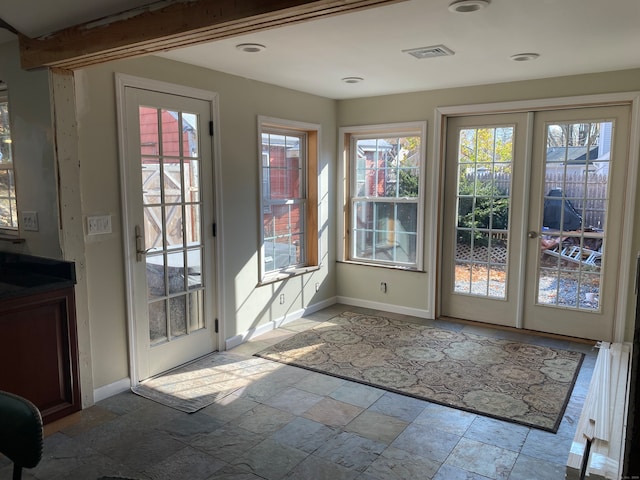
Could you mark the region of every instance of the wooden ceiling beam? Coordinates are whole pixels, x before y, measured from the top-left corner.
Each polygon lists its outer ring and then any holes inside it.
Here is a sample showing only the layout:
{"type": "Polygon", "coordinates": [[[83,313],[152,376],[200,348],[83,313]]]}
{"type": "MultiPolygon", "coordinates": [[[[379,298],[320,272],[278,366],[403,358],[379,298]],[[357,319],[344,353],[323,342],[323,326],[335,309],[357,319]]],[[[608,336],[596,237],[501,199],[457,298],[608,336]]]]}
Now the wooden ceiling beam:
{"type": "Polygon", "coordinates": [[[154,53],[204,43],[257,31],[289,25],[345,13],[401,2],[407,0],[319,0],[313,1],[293,0],[181,0],[157,3],[147,7],[100,20],[71,27],[41,38],[32,39],[20,34],[19,39],[22,68],[29,70],[44,67],[75,69],[109,61],[154,53]]]}

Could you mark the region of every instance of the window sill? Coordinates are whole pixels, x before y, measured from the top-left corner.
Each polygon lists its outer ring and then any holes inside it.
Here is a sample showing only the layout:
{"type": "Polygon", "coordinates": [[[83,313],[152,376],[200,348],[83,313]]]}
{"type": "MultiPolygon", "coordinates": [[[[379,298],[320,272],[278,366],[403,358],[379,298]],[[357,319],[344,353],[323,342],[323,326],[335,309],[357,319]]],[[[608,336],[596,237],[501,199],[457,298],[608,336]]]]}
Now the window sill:
{"type": "Polygon", "coordinates": [[[337,263],[345,264],[350,265],[357,265],[362,266],[382,268],[396,270],[419,273],[427,273],[426,270],[420,268],[414,267],[404,266],[389,264],[376,263],[363,261],[353,260],[338,260],[337,263]]]}
{"type": "Polygon", "coordinates": [[[0,233],[0,241],[13,243],[14,244],[20,244],[25,242],[25,239],[14,235],[4,233],[0,233]]]}
{"type": "Polygon", "coordinates": [[[258,286],[262,286],[267,285],[291,278],[302,275],[308,273],[320,270],[320,265],[310,266],[297,268],[289,270],[270,273],[266,275],[263,279],[258,282],[258,286]]]}

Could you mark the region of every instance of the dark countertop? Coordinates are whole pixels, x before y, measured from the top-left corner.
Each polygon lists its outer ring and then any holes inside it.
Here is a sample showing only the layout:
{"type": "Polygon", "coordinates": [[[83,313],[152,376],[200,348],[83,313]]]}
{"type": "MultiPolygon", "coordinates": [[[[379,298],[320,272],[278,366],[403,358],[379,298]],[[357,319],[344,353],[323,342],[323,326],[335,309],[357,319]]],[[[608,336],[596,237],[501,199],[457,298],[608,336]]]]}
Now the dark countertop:
{"type": "Polygon", "coordinates": [[[71,262],[27,255],[7,253],[0,252],[0,300],[40,293],[61,288],[71,287],[76,284],[75,263],[71,262]]]}

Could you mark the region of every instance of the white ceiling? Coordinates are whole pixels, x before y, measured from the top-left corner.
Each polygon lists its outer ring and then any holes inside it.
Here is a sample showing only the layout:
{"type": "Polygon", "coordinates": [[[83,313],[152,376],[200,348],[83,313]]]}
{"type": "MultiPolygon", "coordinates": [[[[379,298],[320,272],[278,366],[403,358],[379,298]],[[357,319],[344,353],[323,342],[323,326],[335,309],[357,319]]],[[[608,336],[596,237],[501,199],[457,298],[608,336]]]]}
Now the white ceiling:
{"type": "MultiPolygon", "coordinates": [[[[256,33],[164,53],[163,57],[331,98],[341,99],[586,73],[616,70],[640,67],[640,0],[491,0],[489,7],[474,13],[453,13],[448,10],[449,0],[411,0],[395,4],[256,33]],[[443,44],[456,53],[452,56],[419,60],[401,50],[443,44]],[[238,43],[261,43],[268,48],[261,53],[243,53],[234,48],[238,43]],[[513,62],[510,55],[532,51],[541,55],[538,59],[530,62],[513,62]],[[365,80],[357,84],[345,84],[340,79],[350,76],[361,77],[365,80]]],[[[22,0],[18,2],[1,2],[0,18],[29,36],[37,36],[145,4],[150,0],[22,0]]]]}

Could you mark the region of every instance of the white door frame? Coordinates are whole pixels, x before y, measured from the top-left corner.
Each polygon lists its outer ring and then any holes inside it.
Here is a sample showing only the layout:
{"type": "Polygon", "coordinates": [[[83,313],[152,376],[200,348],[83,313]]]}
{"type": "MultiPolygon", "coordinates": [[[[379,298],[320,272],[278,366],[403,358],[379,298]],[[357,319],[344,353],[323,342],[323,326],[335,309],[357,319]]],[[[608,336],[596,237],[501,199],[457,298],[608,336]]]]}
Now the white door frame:
{"type": "MultiPolygon", "coordinates": [[[[121,195],[122,232],[124,254],[129,363],[129,373],[131,386],[139,384],[139,376],[137,365],[136,333],[133,298],[133,275],[132,268],[136,254],[133,241],[135,233],[130,231],[127,205],[129,201],[128,196],[130,181],[125,174],[126,150],[126,121],[125,88],[130,87],[198,99],[209,102],[213,124],[212,150],[213,162],[213,180],[214,198],[213,213],[215,222],[220,232],[223,221],[221,167],[218,94],[214,92],[120,73],[115,73],[115,79],[118,125],[118,133],[121,195]]],[[[215,259],[216,270],[215,275],[215,289],[212,293],[215,300],[215,318],[219,319],[219,330],[217,334],[217,350],[225,350],[224,321],[225,316],[223,271],[222,254],[224,250],[222,236],[218,235],[214,240],[214,249],[212,253],[215,259]]]]}
{"type": "MultiPolygon", "coordinates": [[[[632,208],[625,208],[621,244],[621,258],[635,259],[636,255],[632,251],[634,223],[634,209],[637,192],[636,182],[638,175],[640,153],[638,147],[640,143],[640,92],[624,92],[616,93],[494,103],[436,107],[434,117],[434,135],[433,158],[430,174],[434,205],[439,205],[437,227],[431,234],[431,251],[429,257],[437,260],[435,269],[431,269],[429,283],[433,285],[442,285],[439,280],[442,269],[442,236],[444,225],[443,211],[444,199],[444,161],[445,157],[447,118],[455,116],[461,116],[513,112],[531,112],[547,110],[573,109],[583,107],[617,105],[629,105],[631,109],[631,119],[629,145],[629,160],[624,205],[632,208]]],[[[626,310],[629,296],[628,292],[630,273],[633,261],[622,261],[619,270],[619,286],[616,301],[616,312],[614,320],[614,342],[623,342],[625,337],[626,310]]],[[[428,292],[430,305],[434,306],[433,310],[437,317],[440,312],[440,291],[436,288],[431,288],[428,292]]]]}

